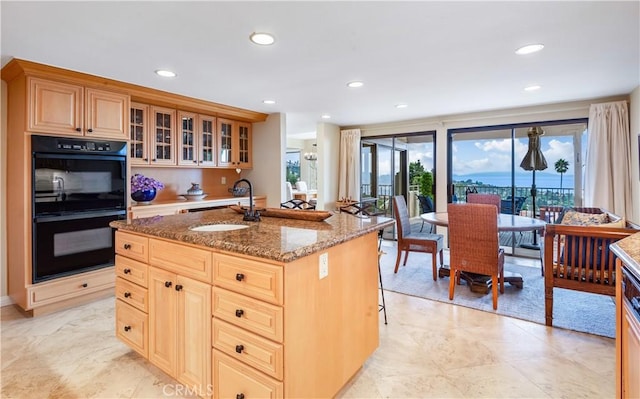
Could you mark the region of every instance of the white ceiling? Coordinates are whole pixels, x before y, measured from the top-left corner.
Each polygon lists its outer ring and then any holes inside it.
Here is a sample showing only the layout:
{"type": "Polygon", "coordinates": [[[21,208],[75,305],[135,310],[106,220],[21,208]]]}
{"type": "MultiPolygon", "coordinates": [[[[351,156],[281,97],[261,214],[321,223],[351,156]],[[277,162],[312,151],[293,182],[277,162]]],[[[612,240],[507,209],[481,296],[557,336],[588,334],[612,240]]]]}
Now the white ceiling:
{"type": "Polygon", "coordinates": [[[265,113],[279,112],[287,114],[287,134],[294,136],[314,132],[323,112],[333,116],[328,122],[343,126],[388,122],[478,111],[579,100],[629,93],[640,84],[640,2],[480,2],[265,2],[14,2],[0,1],[2,67],[14,57],[102,76],[265,113]],[[256,46],[247,39],[254,30],[274,33],[277,43],[267,47],[256,46]],[[541,42],[547,47],[540,53],[517,57],[513,51],[522,45],[541,42]],[[167,80],[152,73],[160,68],[175,70],[179,77],[167,80]],[[365,86],[359,89],[346,88],[347,81],[364,80],[365,86]],[[543,87],[537,92],[525,92],[523,88],[533,83],[543,87]],[[276,99],[276,105],[263,105],[262,99],[276,99]],[[395,109],[396,103],[408,103],[408,108],[395,109]]]}

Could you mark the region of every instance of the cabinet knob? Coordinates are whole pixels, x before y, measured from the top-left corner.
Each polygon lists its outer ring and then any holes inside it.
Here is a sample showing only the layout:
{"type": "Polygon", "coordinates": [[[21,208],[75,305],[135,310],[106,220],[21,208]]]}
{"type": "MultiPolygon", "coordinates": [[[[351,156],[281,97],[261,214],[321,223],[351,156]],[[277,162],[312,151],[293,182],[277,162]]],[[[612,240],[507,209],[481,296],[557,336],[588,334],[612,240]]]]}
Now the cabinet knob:
{"type": "Polygon", "coordinates": [[[167,287],[168,288],[172,286],[172,282],[168,281],[167,280],[164,284],[166,288],[167,287]]]}
{"type": "Polygon", "coordinates": [[[148,162],[148,158],[143,158],[143,161],[148,162]]]}
{"type": "Polygon", "coordinates": [[[94,132],[93,131],[93,129],[89,128],[88,131],[90,133],[94,132]]]}
{"type": "Polygon", "coordinates": [[[245,395],[243,393],[239,393],[236,395],[236,399],[245,399],[245,395]]]}
{"type": "Polygon", "coordinates": [[[181,291],[183,288],[183,286],[179,284],[178,283],[175,287],[176,292],[177,291],[181,291]]]}
{"type": "Polygon", "coordinates": [[[129,292],[125,292],[124,295],[125,298],[129,298],[131,297],[131,293],[129,292]]]}
{"type": "Polygon", "coordinates": [[[237,281],[241,281],[244,280],[245,277],[244,274],[240,273],[237,273],[235,278],[236,278],[237,281]]]}
{"type": "Polygon", "coordinates": [[[235,313],[236,317],[240,318],[241,317],[243,316],[244,312],[242,309],[236,309],[235,313]]]}
{"type": "Polygon", "coordinates": [[[76,131],[81,132],[81,127],[80,129],[79,127],[75,129],[76,131]]]}
{"type": "Polygon", "coordinates": [[[236,345],[235,347],[235,351],[240,354],[244,350],[244,346],[242,345],[236,345]]]}
{"type": "Polygon", "coordinates": [[[128,268],[126,268],[123,270],[124,274],[131,274],[131,270],[128,268]]]}
{"type": "Polygon", "coordinates": [[[131,244],[124,244],[124,246],[123,246],[125,250],[127,250],[131,249],[131,244]]]}
{"type": "Polygon", "coordinates": [[[84,288],[88,287],[88,284],[87,283],[83,283],[81,286],[84,288]]]}
{"type": "Polygon", "coordinates": [[[193,163],[197,164],[199,162],[197,160],[193,160],[193,163]]]}
{"type": "Polygon", "coordinates": [[[154,158],[153,157],[152,162],[156,162],[156,159],[154,158]]]}
{"type": "Polygon", "coordinates": [[[131,326],[124,326],[124,331],[128,332],[129,331],[131,330],[131,326]]]}

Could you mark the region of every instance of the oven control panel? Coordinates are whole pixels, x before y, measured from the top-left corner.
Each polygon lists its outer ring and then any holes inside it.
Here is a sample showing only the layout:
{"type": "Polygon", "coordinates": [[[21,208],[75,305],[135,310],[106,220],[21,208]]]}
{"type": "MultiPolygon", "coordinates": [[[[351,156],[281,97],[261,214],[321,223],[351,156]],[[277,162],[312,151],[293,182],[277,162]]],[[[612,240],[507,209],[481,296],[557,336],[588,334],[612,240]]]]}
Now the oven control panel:
{"type": "Polygon", "coordinates": [[[58,142],[57,149],[69,150],[90,151],[111,151],[111,147],[110,143],[106,142],[71,142],[66,140],[63,142],[58,142]]]}
{"type": "Polygon", "coordinates": [[[36,152],[49,153],[74,153],[78,152],[89,153],[96,153],[126,156],[126,142],[114,141],[105,141],[55,137],[45,136],[34,136],[32,138],[32,150],[35,154],[36,152]]]}

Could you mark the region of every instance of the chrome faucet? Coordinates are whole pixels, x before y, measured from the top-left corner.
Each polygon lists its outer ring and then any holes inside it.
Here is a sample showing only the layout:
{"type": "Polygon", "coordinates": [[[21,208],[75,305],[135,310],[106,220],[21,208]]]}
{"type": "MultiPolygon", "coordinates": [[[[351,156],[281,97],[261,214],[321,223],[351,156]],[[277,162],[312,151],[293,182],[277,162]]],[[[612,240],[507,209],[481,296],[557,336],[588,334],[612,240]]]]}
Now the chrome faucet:
{"type": "Polygon", "coordinates": [[[239,184],[239,183],[244,182],[248,184],[249,190],[249,199],[250,203],[249,205],[249,209],[245,211],[243,219],[245,221],[256,221],[254,222],[260,221],[260,215],[258,211],[254,210],[253,199],[253,190],[251,182],[248,180],[243,178],[235,182],[233,186],[233,190],[235,191],[239,184]]]}

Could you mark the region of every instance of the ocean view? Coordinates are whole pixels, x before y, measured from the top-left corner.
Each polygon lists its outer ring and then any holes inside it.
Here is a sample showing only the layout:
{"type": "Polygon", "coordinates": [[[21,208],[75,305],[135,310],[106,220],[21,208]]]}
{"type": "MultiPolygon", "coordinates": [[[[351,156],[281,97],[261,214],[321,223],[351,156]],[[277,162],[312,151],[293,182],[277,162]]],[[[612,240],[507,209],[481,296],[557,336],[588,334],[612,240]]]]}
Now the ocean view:
{"type": "MultiPolygon", "coordinates": [[[[509,173],[503,172],[491,172],[487,173],[480,173],[461,175],[453,175],[453,182],[464,182],[471,180],[472,184],[479,182],[487,185],[498,186],[509,186],[511,181],[511,177],[509,173]]],[[[560,174],[556,173],[551,173],[536,171],[536,186],[539,188],[560,188],[560,174]]],[[[529,187],[532,183],[532,172],[515,172],[515,187],[529,187]]],[[[562,188],[574,188],[574,174],[564,174],[562,180],[562,188]]]]}

